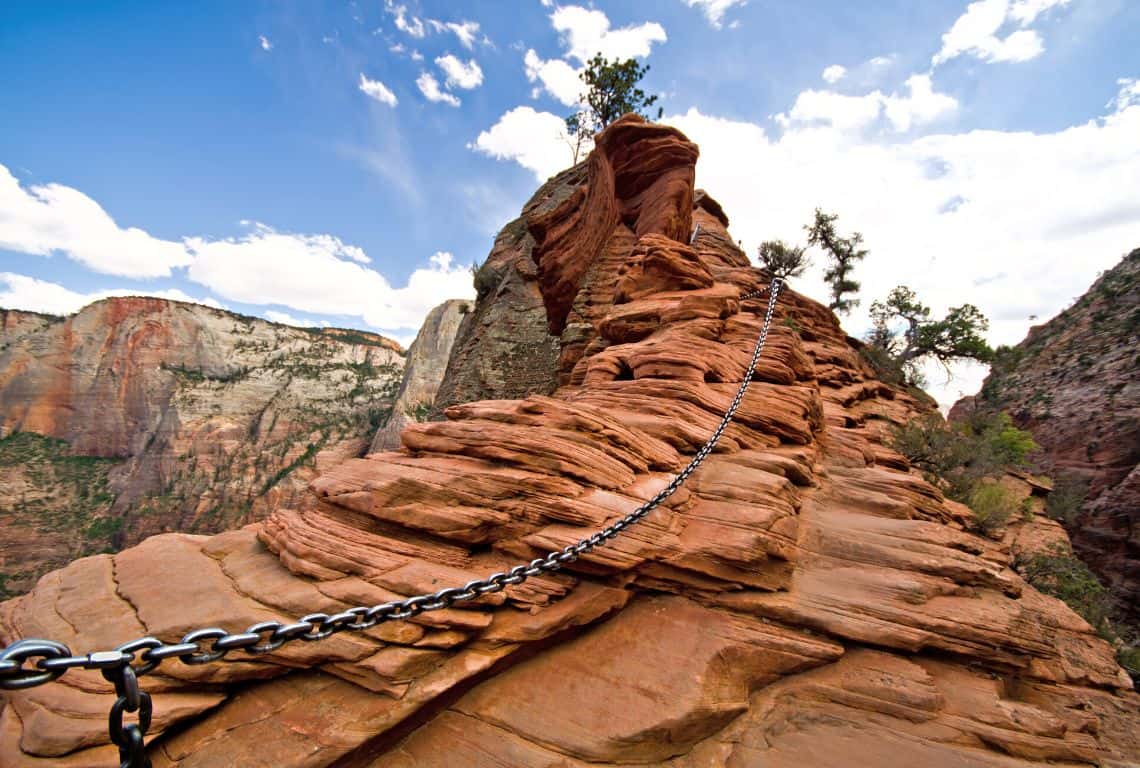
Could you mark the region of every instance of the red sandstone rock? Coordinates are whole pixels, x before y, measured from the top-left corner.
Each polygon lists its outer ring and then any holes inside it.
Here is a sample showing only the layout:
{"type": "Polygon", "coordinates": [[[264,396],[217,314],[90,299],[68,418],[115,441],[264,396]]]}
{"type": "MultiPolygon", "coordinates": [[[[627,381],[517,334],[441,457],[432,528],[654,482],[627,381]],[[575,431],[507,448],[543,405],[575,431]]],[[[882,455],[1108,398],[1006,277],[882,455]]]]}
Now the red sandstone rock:
{"type": "Polygon", "coordinates": [[[1042,469],[1056,478],[1071,476],[1088,483],[1088,498],[1068,527],[1076,551],[1108,585],[1134,626],[1140,628],[1140,374],[1140,326],[1140,252],[1138,248],[1098,279],[1080,299],[1055,318],[1030,330],[1029,336],[994,365],[978,396],[958,402],[950,416],[962,418],[972,408],[1009,413],[1019,427],[1029,430],[1041,448],[1042,469]]]}
{"type": "MultiPolygon", "coordinates": [[[[778,305],[776,329],[736,420],[702,468],[645,521],[563,569],[469,603],[239,663],[190,669],[171,661],[145,680],[163,717],[151,746],[157,767],[268,763],[287,766],[575,766],[628,764],[673,766],[1018,766],[1046,763],[1128,765],[1140,761],[1140,701],[1105,642],[1062,603],[1037,593],[1011,570],[1011,546],[973,536],[963,524],[969,511],[946,500],[883,444],[885,425],[912,417],[930,406],[875,380],[830,312],[789,290],[778,305]]],[[[728,238],[723,213],[706,195],[694,205],[690,178],[695,149],[674,132],[625,119],[600,139],[586,179],[549,207],[534,244],[499,237],[494,254],[504,296],[533,310],[540,285],[559,350],[531,380],[563,381],[552,394],[481,381],[484,400],[449,404],[443,422],[414,425],[403,433],[403,450],[343,462],[313,481],[314,500],[300,509],[279,508],[262,524],[212,538],[170,535],[48,575],[30,596],[0,605],[0,637],[50,635],[85,650],[149,632],[169,641],[200,622],[238,629],[263,618],[335,610],[462,583],[574,542],[651,498],[709,436],[739,385],[764,302],[738,297],[765,282],[728,238]],[[692,217],[703,225],[694,247],[685,244],[692,217]],[[540,270],[527,281],[520,265],[533,254],[540,270]],[[161,565],[181,578],[154,578],[161,565]]],[[[71,761],[106,759],[94,712],[110,699],[105,687],[72,672],[63,683],[9,696],[0,721],[0,755],[13,764],[41,765],[72,749],[71,761]]],[[[492,294],[483,293],[448,367],[472,387],[480,350],[499,360],[504,339],[473,324],[495,318],[492,294]]]]}
{"type": "Polygon", "coordinates": [[[104,456],[96,477],[85,476],[77,486],[51,477],[67,458],[46,462],[17,455],[0,466],[0,578],[9,594],[27,591],[41,574],[85,554],[122,548],[162,531],[218,532],[264,517],[271,507],[304,503],[308,481],[320,470],[363,452],[372,433],[371,414],[390,404],[404,353],[392,340],[368,333],[291,328],[203,306],[151,298],[129,297],[98,301],[66,319],[0,310],[0,436],[27,431],[65,441],[59,456],[104,456]]]}

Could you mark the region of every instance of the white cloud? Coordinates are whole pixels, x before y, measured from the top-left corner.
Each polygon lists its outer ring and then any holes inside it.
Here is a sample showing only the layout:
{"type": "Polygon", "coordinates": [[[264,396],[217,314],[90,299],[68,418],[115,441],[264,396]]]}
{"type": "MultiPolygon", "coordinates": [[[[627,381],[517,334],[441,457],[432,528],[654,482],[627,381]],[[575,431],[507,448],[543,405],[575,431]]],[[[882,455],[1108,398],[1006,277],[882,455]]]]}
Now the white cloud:
{"type": "Polygon", "coordinates": [[[582,65],[598,52],[608,59],[644,58],[649,55],[653,43],[663,43],[668,39],[664,28],[656,22],[646,22],[639,25],[613,29],[605,12],[576,6],[561,6],[551,14],[552,25],[559,34],[566,51],[565,57],[576,59],[582,65]]]}
{"type": "Polygon", "coordinates": [[[317,236],[281,233],[259,224],[245,237],[211,241],[192,239],[196,257],[187,277],[226,299],[256,305],[280,305],[307,313],[358,316],[371,326],[382,328],[418,327],[427,311],[447,298],[467,298],[474,295],[469,267],[452,265],[452,255],[441,251],[430,258],[428,267],[415,270],[404,288],[394,288],[382,274],[366,265],[370,261],[360,249],[327,235],[317,236]]]}
{"type": "MultiPolygon", "coordinates": [[[[576,6],[557,7],[550,17],[554,29],[558,32],[564,51],[562,58],[545,60],[533,49],[528,49],[524,56],[524,67],[529,83],[541,83],[542,89],[566,106],[578,105],[583,86],[580,76],[586,62],[599,52],[607,59],[623,59],[648,56],[654,42],[665,42],[667,38],[664,28],[655,21],[612,30],[610,21],[604,12],[576,6]],[[570,59],[576,59],[580,66],[571,65],[570,59]]],[[[541,91],[535,89],[531,96],[536,98],[541,91]]]]}
{"type": "Polygon", "coordinates": [[[1049,10],[1067,5],[1071,0],[1014,0],[1010,8],[1010,17],[1024,26],[1033,22],[1041,14],[1049,10]]]}
{"type": "Polygon", "coordinates": [[[533,172],[540,183],[572,163],[572,152],[569,145],[570,138],[563,118],[548,112],[539,112],[528,106],[519,106],[505,113],[489,130],[481,132],[475,141],[467,146],[472,149],[499,160],[512,160],[533,172]]]}
{"type": "Polygon", "coordinates": [[[906,96],[891,95],[883,99],[885,115],[895,130],[901,132],[907,131],[914,125],[928,124],[953,113],[958,109],[958,101],[951,96],[934,91],[931,76],[927,74],[918,74],[910,76],[905,83],[909,92],[906,96]]]}
{"type": "Polygon", "coordinates": [[[362,73],[360,75],[359,90],[377,102],[393,107],[397,106],[398,100],[394,93],[381,82],[377,80],[371,80],[362,73]]]}
{"type": "Polygon", "coordinates": [[[421,72],[420,76],[416,79],[416,84],[421,92],[429,101],[444,103],[454,107],[460,106],[460,100],[452,94],[446,92],[441,89],[439,83],[434,76],[426,72],[421,72]]]}
{"type": "Polygon", "coordinates": [[[443,22],[433,19],[427,19],[429,25],[436,33],[448,31],[454,34],[462,45],[469,50],[473,49],[480,29],[479,23],[473,21],[451,22],[443,22]]]}
{"type": "Polygon", "coordinates": [[[435,58],[435,62],[444,73],[446,77],[446,86],[451,87],[456,87],[467,90],[476,88],[483,83],[483,73],[477,62],[473,58],[465,64],[459,59],[450,54],[435,58]]]}
{"type": "Polygon", "coordinates": [[[267,37],[263,35],[258,36],[259,45],[263,51],[268,51],[272,50],[273,46],[271,42],[267,37]]]}
{"type": "Polygon", "coordinates": [[[172,269],[189,264],[191,257],[183,243],[163,240],[135,227],[121,228],[97,202],[75,189],[59,184],[49,184],[23,187],[4,165],[0,165],[0,249],[45,256],[60,253],[98,272],[128,277],[147,278],[170,276],[172,269]]]}
{"type": "MultiPolygon", "coordinates": [[[[363,250],[331,235],[282,233],[262,224],[243,222],[252,229],[244,236],[222,239],[187,237],[178,242],[158,240],[139,229],[120,230],[96,202],[74,189],[57,184],[23,190],[4,166],[0,165],[0,249],[35,254],[60,252],[101,272],[139,278],[170,276],[174,267],[186,267],[183,277],[228,300],[256,305],[276,305],[307,313],[357,316],[371,326],[383,329],[418,328],[426,312],[447,298],[471,298],[474,294],[469,266],[456,266],[450,253],[436,252],[427,265],[412,272],[405,287],[396,288],[377,270],[363,250]]],[[[177,289],[161,290],[114,289],[80,294],[54,282],[6,272],[0,276],[0,305],[66,315],[95,300],[110,296],[143,295],[222,306],[214,299],[197,299],[177,289]]]]}
{"type": "Polygon", "coordinates": [[[878,90],[862,95],[846,95],[831,91],[810,89],[799,93],[789,113],[777,115],[777,120],[786,127],[793,126],[825,125],[843,132],[867,130],[879,124],[884,116],[894,131],[905,132],[917,125],[929,123],[949,115],[957,110],[958,104],[954,97],[934,91],[930,74],[911,75],[906,82],[907,94],[894,93],[887,95],[878,90]]]}
{"type": "Polygon", "coordinates": [[[426,30],[423,21],[417,17],[409,15],[406,6],[393,4],[390,0],[386,4],[386,11],[390,14],[394,16],[394,24],[398,29],[414,38],[421,39],[426,36],[426,30]]]}
{"type": "Polygon", "coordinates": [[[1121,78],[1116,81],[1119,88],[1116,97],[1108,102],[1105,106],[1116,111],[1122,111],[1127,107],[1133,105],[1140,105],[1140,78],[1121,78]]]}
{"type": "Polygon", "coordinates": [[[845,76],[846,72],[846,68],[841,65],[835,64],[827,67],[823,70],[822,75],[823,80],[830,84],[835,84],[845,76]]]}
{"type": "MultiPolygon", "coordinates": [[[[717,29],[721,29],[725,13],[734,6],[745,4],[746,0],[683,0],[690,8],[699,7],[710,25],[717,29]]],[[[730,27],[735,27],[738,22],[733,22],[730,27]]]]}
{"type": "Polygon", "coordinates": [[[272,310],[268,310],[264,312],[264,317],[271,322],[281,324],[297,327],[330,327],[332,324],[325,320],[316,320],[305,318],[299,318],[284,312],[272,310]]]}
{"type": "Polygon", "coordinates": [[[1067,5],[1069,0],[978,0],[972,2],[943,36],[941,50],[932,58],[932,64],[936,66],[963,54],[968,54],[987,62],[1021,62],[1035,58],[1044,51],[1044,43],[1036,30],[1026,28],[1046,11],[1067,5]],[[1003,36],[999,33],[1012,24],[1022,27],[1003,36]]]}
{"type": "Polygon", "coordinates": [[[83,293],[74,292],[56,283],[14,273],[0,273],[0,307],[59,315],[69,315],[93,302],[112,297],[143,296],[201,304],[220,309],[226,308],[214,298],[201,299],[193,297],[176,288],[154,291],[130,289],[114,289],[83,293]]]}
{"type": "Polygon", "coordinates": [[[533,49],[528,49],[524,57],[524,66],[528,82],[541,82],[544,89],[561,103],[568,106],[577,105],[584,87],[579,75],[579,71],[562,59],[542,60],[533,49]]]}

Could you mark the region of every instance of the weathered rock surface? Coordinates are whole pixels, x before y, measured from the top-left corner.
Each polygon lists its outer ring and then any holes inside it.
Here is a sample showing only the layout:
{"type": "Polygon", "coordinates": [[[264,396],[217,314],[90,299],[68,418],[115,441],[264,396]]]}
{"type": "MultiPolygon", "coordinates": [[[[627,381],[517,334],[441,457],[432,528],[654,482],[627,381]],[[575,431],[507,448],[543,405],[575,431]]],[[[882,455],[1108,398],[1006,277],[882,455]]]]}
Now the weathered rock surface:
{"type": "Polygon", "coordinates": [[[365,452],[374,427],[386,417],[403,367],[403,351],[392,341],[374,334],[332,329],[297,329],[202,306],[150,298],[117,298],[98,302],[65,319],[0,309],[0,438],[0,510],[0,584],[10,595],[26,591],[40,575],[79,556],[119,548],[164,531],[216,532],[262,518],[274,505],[302,503],[317,469],[365,452]]]}
{"type": "Polygon", "coordinates": [[[1032,329],[1026,339],[995,365],[978,395],[955,404],[959,416],[971,408],[1007,411],[1019,426],[1030,431],[1042,448],[1043,469],[1054,477],[1073,476],[1088,484],[1088,495],[1078,515],[1067,527],[1077,552],[1109,586],[1135,626],[1140,627],[1140,251],[1130,252],[1117,266],[1102,275],[1074,305],[1046,323],[1032,329]]]}
{"type": "Polygon", "coordinates": [[[474,303],[466,300],[448,300],[429,312],[419,332],[407,351],[403,378],[390,417],[374,437],[370,449],[373,452],[400,448],[400,434],[409,424],[426,419],[435,408],[435,402],[461,322],[474,307],[474,303]]]}
{"type": "MultiPolygon", "coordinates": [[[[1140,764],[1140,701],[1106,643],[1061,602],[1039,594],[1011,569],[1012,547],[969,534],[967,509],[946,500],[883,443],[887,427],[928,406],[876,380],[826,308],[789,290],[781,296],[768,347],[739,412],[713,454],[680,490],[635,527],[565,568],[468,603],[313,643],[297,642],[263,657],[190,667],[170,660],[144,679],[158,710],[152,752],[157,766],[598,766],[988,766],[1140,764]]],[[[739,296],[766,283],[731,240],[715,202],[691,194],[692,145],[674,131],[627,118],[610,127],[560,213],[596,244],[584,249],[553,219],[512,243],[499,237],[496,259],[517,266],[537,252],[542,264],[572,265],[578,279],[534,278],[524,286],[581,327],[548,361],[552,392],[455,404],[444,421],[413,424],[403,432],[403,449],[342,462],[313,481],[314,503],[279,508],[264,522],[212,538],[166,534],[119,554],[85,559],[44,577],[30,595],[0,605],[0,638],[50,636],[80,649],[107,647],[144,633],[172,641],[198,625],[239,629],[261,620],[377,603],[472,580],[580,539],[649,498],[680,470],[712,431],[746,372],[765,302],[739,296]],[[603,225],[578,216],[584,205],[623,212],[603,225]],[[620,178],[611,201],[590,201],[590,189],[620,178]],[[693,219],[703,227],[693,247],[686,244],[693,219]]],[[[7,766],[88,765],[112,760],[104,731],[109,688],[97,673],[70,672],[58,682],[9,696],[0,718],[0,752],[7,766]]],[[[451,369],[474,383],[478,348],[500,354],[502,338],[480,325],[453,356],[451,369]]],[[[491,318],[495,294],[484,292],[472,317],[491,318]]],[[[525,284],[503,273],[504,296],[514,302],[525,284]]]]}

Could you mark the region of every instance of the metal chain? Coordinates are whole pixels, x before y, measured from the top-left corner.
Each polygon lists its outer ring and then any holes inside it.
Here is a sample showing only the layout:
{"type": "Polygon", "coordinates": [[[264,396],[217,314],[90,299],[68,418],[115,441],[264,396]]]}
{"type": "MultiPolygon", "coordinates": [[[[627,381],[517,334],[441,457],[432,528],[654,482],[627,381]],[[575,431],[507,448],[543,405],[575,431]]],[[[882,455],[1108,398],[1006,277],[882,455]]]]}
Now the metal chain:
{"type": "Polygon", "coordinates": [[[115,685],[117,698],[110,712],[109,729],[112,742],[119,746],[122,768],[145,768],[150,765],[142,744],[153,713],[150,696],[138,688],[138,678],[155,670],[165,659],[176,658],[187,665],[200,665],[226,659],[228,653],[240,650],[253,657],[270,653],[293,641],[317,642],[343,631],[364,631],[387,621],[411,618],[423,612],[441,609],[522,583],[532,577],[557,570],[610,541],[673,495],[711,453],[737,412],[750,383],[768,335],[782,280],[774,278],[768,287],[741,295],[741,301],[769,293],[768,305],[752,357],[739,388],[713,434],[688,463],[664,488],[630,513],[588,537],[545,556],[467,584],[368,607],[355,607],[335,614],[311,613],[290,624],[271,620],[252,625],[243,632],[232,633],[217,627],[199,629],[186,634],[179,643],[167,644],[154,637],[142,637],[113,649],[74,657],[66,644],[42,639],[22,639],[0,651],[0,689],[11,690],[30,688],[55,680],[71,668],[101,670],[104,677],[115,685]],[[123,714],[137,712],[138,724],[123,724],[123,714]]]}

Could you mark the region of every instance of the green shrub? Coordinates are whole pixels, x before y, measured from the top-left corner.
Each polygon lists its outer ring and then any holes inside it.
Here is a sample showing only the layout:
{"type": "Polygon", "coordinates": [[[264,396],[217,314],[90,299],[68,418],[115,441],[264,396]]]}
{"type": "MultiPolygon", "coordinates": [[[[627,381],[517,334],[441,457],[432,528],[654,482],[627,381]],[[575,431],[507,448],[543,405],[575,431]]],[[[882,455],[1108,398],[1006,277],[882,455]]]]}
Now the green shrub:
{"type": "Polygon", "coordinates": [[[979,483],[970,494],[969,503],[976,524],[981,531],[988,535],[1005,526],[1018,510],[1018,505],[1007,490],[997,483],[979,483]]]}
{"type": "Polygon", "coordinates": [[[1032,555],[1019,562],[1017,569],[1027,581],[1040,591],[1062,600],[1080,615],[1106,639],[1116,639],[1116,632],[1110,620],[1113,612],[1113,602],[1109,593],[1084,562],[1075,557],[1070,550],[1058,545],[1049,551],[1032,555]]]}
{"type": "Polygon", "coordinates": [[[1070,525],[1074,522],[1087,497],[1088,485],[1083,479],[1076,475],[1070,474],[1063,474],[1056,479],[1053,489],[1046,499],[1046,512],[1049,517],[1065,525],[1070,525]]]}
{"type": "Polygon", "coordinates": [[[1140,683],[1140,645],[1122,643],[1117,650],[1117,661],[1129,674],[1135,682],[1140,683]]]}
{"type": "Polygon", "coordinates": [[[434,402],[420,402],[405,411],[406,415],[416,422],[424,422],[428,421],[432,413],[434,406],[434,402]]]}

